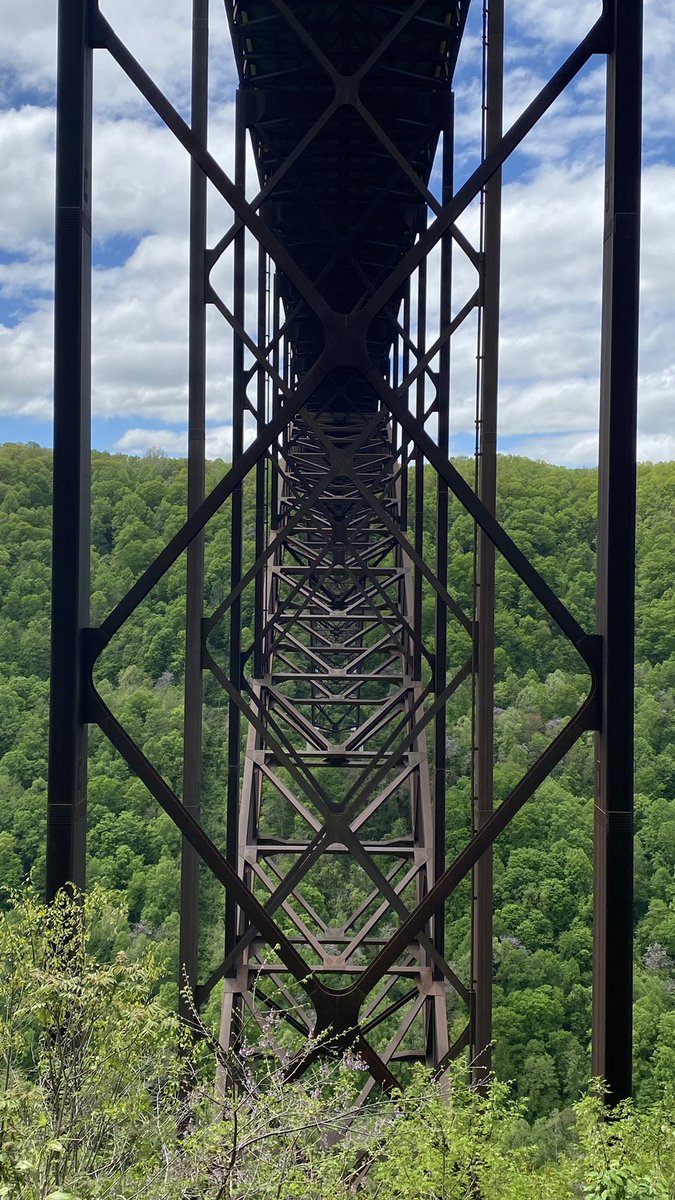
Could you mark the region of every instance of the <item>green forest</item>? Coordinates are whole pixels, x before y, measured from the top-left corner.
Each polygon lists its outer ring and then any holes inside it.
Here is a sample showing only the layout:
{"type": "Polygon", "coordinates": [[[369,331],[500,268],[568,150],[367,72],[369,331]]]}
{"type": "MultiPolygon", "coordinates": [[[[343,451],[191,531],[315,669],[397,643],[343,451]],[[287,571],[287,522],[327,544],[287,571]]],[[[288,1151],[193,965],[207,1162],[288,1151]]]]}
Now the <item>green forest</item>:
{"type": "MultiPolygon", "coordinates": [[[[576,746],[498,841],[495,854],[495,1072],[512,1096],[496,1087],[491,1109],[469,1096],[457,1106],[455,1135],[475,1159],[475,1180],[506,1179],[517,1152],[530,1157],[531,1191],[522,1167],[522,1190],[487,1190],[487,1196],[572,1195],[583,1185],[588,1196],[675,1196],[675,1150],[651,1190],[633,1190],[618,1150],[607,1149],[605,1168],[618,1171],[615,1189],[588,1191],[588,1177],[546,1183],[544,1162],[556,1159],[573,1125],[579,1154],[597,1155],[601,1128],[593,1095],[584,1099],[590,1076],[594,756],[590,735],[576,746]],[[470,1139],[471,1130],[504,1156],[499,1170],[470,1139]]],[[[675,1085],[675,462],[639,467],[636,746],[636,897],[635,1096],[639,1115],[626,1117],[626,1146],[651,1145],[653,1161],[675,1085]]],[[[39,909],[38,900],[11,898],[30,875],[38,894],[43,884],[49,655],[51,453],[34,444],[0,446],[0,789],[0,879],[5,889],[1,956],[7,966],[29,948],[50,998],[41,1012],[63,1002],[33,936],[26,932],[39,909]]],[[[91,731],[88,882],[100,886],[93,919],[92,980],[108,970],[108,991],[140,1014],[150,1001],[164,1014],[146,1054],[160,1060],[180,1037],[173,1022],[179,897],[179,840],[171,823],[97,730],[91,731]]],[[[589,677],[576,657],[508,566],[497,561],[496,796],[502,799],[587,693],[589,677]]],[[[97,666],[97,685],[110,707],[174,787],[181,790],[183,700],[184,564],[179,561],[108,647],[97,666]]],[[[594,470],[571,470],[515,457],[499,458],[499,519],[585,628],[593,627],[597,481],[594,470]]],[[[181,459],[94,454],[91,538],[92,624],[104,618],[184,519],[187,467],[181,459]]],[[[447,853],[455,854],[466,838],[470,816],[471,722],[464,692],[448,713],[447,853]]],[[[226,772],[225,699],[211,679],[205,684],[203,804],[209,833],[223,833],[222,782],[226,772]]],[[[451,504],[449,577],[457,599],[470,611],[474,530],[469,517],[451,504]]],[[[67,1190],[58,1172],[26,1185],[3,1181],[3,1109],[0,1113],[0,1196],[43,1197],[142,1195],[138,1179],[110,1191],[67,1190]]],[[[229,512],[222,511],[207,536],[207,612],[226,595],[229,566],[229,512]]],[[[201,1196],[348,1195],[326,1178],[313,1192],[311,1138],[305,1134],[296,1190],[244,1191],[231,1171],[226,1191],[199,1185],[201,1196]]],[[[459,1169],[436,1148],[428,1151],[447,1182],[376,1190],[377,1171],[368,1175],[372,1195],[411,1197],[474,1195],[459,1169]]],[[[203,880],[203,971],[217,964],[222,947],[223,891],[206,875],[203,880]]],[[[447,908],[447,947],[460,975],[469,969],[470,920],[467,885],[447,908]]],[[[419,1076],[402,1099],[398,1122],[381,1126],[391,1154],[406,1154],[394,1139],[414,1140],[405,1104],[443,1124],[419,1076]]],[[[10,1055],[7,1016],[3,1017],[5,1064],[36,1044],[33,1009],[10,1055]]],[[[429,518],[425,522],[425,559],[434,561],[433,479],[428,478],[429,518]]],[[[244,490],[244,529],[248,562],[253,554],[253,495],[244,490]]],[[[324,1139],[323,1111],[297,1115],[302,1126],[324,1139]]],[[[252,594],[243,595],[244,642],[253,626],[252,594]]],[[[2,1012],[12,1012],[17,986],[9,969],[2,1012]]],[[[207,488],[221,478],[225,463],[207,464],[207,488]]],[[[464,654],[461,631],[450,630],[450,653],[464,654]]],[[[340,1103],[349,1108],[349,1081],[339,1077],[340,1103]]],[[[434,626],[433,600],[425,600],[425,625],[434,626]]],[[[280,1099],[272,1082],[266,1121],[280,1099]]],[[[457,466],[470,479],[474,464],[459,459],[457,466]]],[[[168,1188],[154,1195],[186,1195],[168,1188]]]]}

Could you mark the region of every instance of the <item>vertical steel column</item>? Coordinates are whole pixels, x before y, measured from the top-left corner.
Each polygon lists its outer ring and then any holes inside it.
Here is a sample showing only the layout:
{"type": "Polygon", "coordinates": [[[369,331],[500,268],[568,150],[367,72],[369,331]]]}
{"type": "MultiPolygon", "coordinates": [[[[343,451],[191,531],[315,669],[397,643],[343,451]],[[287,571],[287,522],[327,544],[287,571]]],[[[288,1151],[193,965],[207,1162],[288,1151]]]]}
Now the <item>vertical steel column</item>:
{"type": "MultiPolygon", "coordinates": [[[[496,484],[501,230],[501,171],[496,171],[484,189],[484,238],[482,272],[482,303],[483,309],[478,491],[481,500],[492,514],[496,509],[496,484]]],[[[477,606],[476,755],[473,830],[480,829],[493,811],[493,796],[495,577],[495,548],[489,538],[479,530],[477,540],[477,606]]],[[[480,858],[473,872],[473,980],[474,1002],[472,1050],[473,1076],[476,1083],[484,1083],[491,1070],[492,995],[493,854],[491,849],[480,858]]],[[[486,0],[487,25],[486,74],[485,154],[489,155],[501,138],[503,113],[504,0],[486,0]]]]}
{"type": "Polygon", "coordinates": [[[89,622],[90,525],[91,199],[92,54],[87,27],[87,0],[60,0],[58,20],[57,155],[55,258],[55,330],[52,613],[46,893],[48,901],[68,882],[84,887],[86,844],[87,730],[81,712],[81,631],[89,622]]]}
{"type": "MultiPolygon", "coordinates": [[[[442,704],[435,719],[434,744],[434,880],[440,877],[445,867],[446,814],[446,706],[442,704]]],[[[438,376],[438,446],[446,458],[449,453],[449,438],[451,339],[447,338],[439,353],[438,376]]],[[[448,588],[448,540],[449,488],[440,474],[437,478],[437,547],[436,576],[441,587],[448,588]]],[[[435,664],[435,689],[437,697],[445,690],[447,679],[447,630],[448,612],[443,597],[436,595],[435,664]]],[[[439,325],[441,334],[450,325],[452,317],[452,236],[449,232],[441,240],[440,318],[439,325]]],[[[448,110],[442,136],[442,203],[449,204],[453,193],[454,125],[453,96],[451,92],[448,96],[448,110]]],[[[445,949],[445,907],[443,905],[434,919],[434,944],[442,956],[445,949]]]]}
{"type": "MultiPolygon", "coordinates": [[[[414,547],[419,557],[424,558],[424,510],[425,506],[424,479],[424,454],[416,447],[414,460],[415,466],[414,489],[415,502],[414,521],[414,547]]],[[[426,343],[427,292],[428,261],[425,257],[418,269],[418,274],[416,343],[418,360],[424,355],[426,343]]],[[[423,632],[423,583],[421,569],[415,564],[413,574],[413,628],[421,640],[423,632]]],[[[424,370],[418,377],[416,388],[416,415],[419,422],[425,425],[425,386],[427,375],[424,370]]],[[[413,648],[413,674],[416,681],[422,677],[422,655],[420,642],[416,642],[413,648]]]]}
{"type": "MultiPolygon", "coordinates": [[[[230,700],[229,707],[227,808],[226,813],[226,856],[232,866],[237,867],[241,724],[240,710],[234,700],[230,700]]],[[[244,371],[244,343],[236,331],[233,335],[233,359],[232,462],[236,464],[243,451],[243,420],[246,391],[244,371]]],[[[243,509],[243,485],[239,484],[232,493],[231,510],[231,564],[230,587],[234,588],[240,580],[242,571],[243,509]]],[[[234,238],[234,278],[233,313],[240,326],[245,324],[245,267],[246,233],[243,225],[234,238]]],[[[236,100],[235,158],[235,184],[245,195],[246,146],[245,97],[240,86],[236,100]]],[[[230,609],[229,677],[235,688],[241,688],[241,598],[237,597],[230,609]]],[[[226,896],[225,913],[225,955],[230,953],[236,941],[236,905],[230,891],[226,896]]]]}
{"type": "MultiPolygon", "coordinates": [[[[267,454],[257,462],[255,479],[256,495],[255,545],[255,557],[257,562],[264,552],[266,536],[267,491],[267,454]]],[[[254,663],[254,674],[257,679],[263,672],[263,658],[262,633],[265,622],[265,584],[264,575],[261,571],[256,574],[254,585],[254,636],[255,640],[254,663]]],[[[257,340],[260,347],[265,347],[267,335],[267,256],[262,246],[258,246],[258,273],[257,340]]],[[[256,430],[259,435],[262,431],[266,421],[266,379],[264,371],[259,369],[257,373],[256,430]]]]}
{"type": "MultiPolygon", "coordinates": [[[[188,429],[188,517],[197,509],[205,494],[206,349],[205,256],[206,250],[207,180],[199,166],[192,159],[190,181],[190,247],[188,429]]],[[[195,818],[199,820],[201,807],[203,678],[202,673],[202,627],[204,584],[204,535],[201,531],[187,549],[185,679],[183,802],[195,818]]],[[[199,916],[199,855],[184,837],[182,844],[179,967],[179,987],[188,986],[194,998],[198,980],[199,916]]],[[[191,126],[196,136],[206,146],[208,129],[208,0],[193,0],[191,126]]],[[[180,994],[179,1004],[180,1015],[187,1021],[191,1016],[189,998],[180,994]]]]}
{"type": "MultiPolygon", "coordinates": [[[[280,314],[279,277],[278,272],[270,265],[272,272],[271,295],[272,353],[271,358],[273,371],[278,375],[280,370],[281,355],[280,338],[281,321],[280,314]]],[[[280,484],[279,477],[279,459],[278,440],[276,440],[270,450],[270,506],[269,511],[270,529],[275,531],[278,527],[279,499],[280,484]]],[[[271,415],[275,416],[278,409],[279,399],[277,386],[273,384],[271,400],[271,415]]]]}
{"type": "Polygon", "coordinates": [[[593,1073],[606,1079],[609,1102],[617,1102],[631,1094],[632,1078],[633,904],[633,764],[634,618],[636,497],[636,420],[637,396],[641,132],[642,0],[612,0],[613,43],[608,62],[605,211],[600,409],[598,565],[598,629],[603,638],[602,730],[597,739],[597,760],[593,1073]]]}
{"type": "MultiPolygon", "coordinates": [[[[408,531],[409,517],[409,440],[402,427],[400,431],[401,449],[401,500],[400,525],[404,533],[408,531]]],[[[410,281],[408,280],[405,287],[403,302],[403,327],[404,337],[401,344],[400,362],[402,378],[406,378],[410,369],[410,352],[409,347],[410,325],[411,295],[410,281]]]]}

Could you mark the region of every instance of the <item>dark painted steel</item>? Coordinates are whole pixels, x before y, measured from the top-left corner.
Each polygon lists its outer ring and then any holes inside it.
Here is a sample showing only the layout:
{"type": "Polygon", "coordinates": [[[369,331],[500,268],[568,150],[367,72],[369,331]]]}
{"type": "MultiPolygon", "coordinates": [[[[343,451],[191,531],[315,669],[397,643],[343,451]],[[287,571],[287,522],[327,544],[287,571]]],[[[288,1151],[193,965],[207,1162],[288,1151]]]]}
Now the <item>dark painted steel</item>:
{"type": "MultiPolygon", "coordinates": [[[[445,870],[447,723],[445,707],[440,707],[436,716],[434,730],[434,881],[445,870]]],[[[449,337],[439,352],[437,389],[438,403],[438,444],[442,454],[449,455],[451,368],[449,337]]],[[[436,490],[436,578],[443,589],[448,587],[449,493],[446,483],[439,475],[436,490]]],[[[435,620],[435,693],[437,698],[446,685],[448,669],[447,638],[448,615],[440,596],[436,596],[435,620]]],[[[454,173],[454,103],[450,93],[442,136],[442,202],[445,206],[452,196],[454,173]]],[[[452,324],[452,239],[446,234],[441,243],[441,276],[439,300],[439,321],[441,333],[452,324]]],[[[441,906],[434,919],[434,943],[441,956],[445,951],[445,907],[441,906]]],[[[443,1049],[434,1046],[431,1057],[435,1066],[448,1050],[447,1044],[443,1049]]]]}
{"type": "MultiPolygon", "coordinates": [[[[497,513],[497,453],[502,177],[499,169],[485,185],[483,213],[482,305],[477,493],[491,514],[497,513]]],[[[477,537],[476,618],[477,622],[476,707],[475,725],[476,753],[473,828],[478,829],[491,817],[494,805],[493,767],[494,757],[495,553],[494,543],[480,530],[477,537]]],[[[474,1010],[471,1056],[474,1083],[483,1087],[491,1075],[493,942],[493,856],[491,847],[475,866],[473,874],[474,901],[472,931],[474,1010]]],[[[484,154],[490,155],[502,139],[504,58],[504,0],[487,0],[485,11],[485,63],[484,154]]]]}
{"type": "MultiPolygon", "coordinates": [[[[420,634],[422,629],[423,601],[422,576],[420,564],[424,557],[424,528],[425,506],[424,475],[424,457],[420,448],[416,446],[414,457],[414,547],[417,558],[413,573],[413,628],[420,634]]],[[[417,279],[417,318],[416,341],[419,354],[424,351],[426,340],[427,279],[427,259],[420,264],[417,279]]],[[[415,403],[417,419],[421,424],[425,424],[425,388],[428,376],[423,372],[417,379],[415,389],[415,403]]],[[[421,676],[421,648],[418,642],[414,647],[413,672],[416,677],[421,676]]]]}
{"type": "Polygon", "coordinates": [[[56,185],[53,524],[52,547],[51,676],[49,751],[46,894],[49,900],[68,883],[84,887],[86,842],[87,731],[81,717],[81,629],[89,624],[90,419],[92,52],[88,41],[87,0],[60,0],[58,16],[57,173],[56,185]]]}
{"type": "Polygon", "coordinates": [[[597,740],[597,767],[593,1072],[606,1080],[611,1101],[626,1099],[632,1088],[633,910],[633,785],[634,624],[636,496],[636,420],[637,408],[642,51],[642,0],[607,0],[613,24],[613,43],[608,62],[607,123],[600,420],[598,559],[598,628],[605,645],[601,730],[597,740]]]}
{"type": "MultiPolygon", "coordinates": [[[[205,496],[206,419],[206,341],[205,270],[207,199],[206,178],[198,165],[192,162],[190,180],[190,257],[188,419],[188,517],[198,509],[205,496]]],[[[202,673],[202,626],[205,571],[204,554],[204,535],[202,530],[187,548],[183,802],[197,821],[201,815],[203,678],[202,673]]],[[[190,1021],[198,983],[200,914],[199,855],[184,837],[181,855],[181,887],[179,951],[180,1015],[190,1021]]],[[[192,53],[192,97],[191,126],[196,136],[206,145],[208,128],[208,59],[209,47],[208,0],[193,0],[192,53]]]]}
{"type": "MultiPolygon", "coordinates": [[[[234,870],[237,866],[241,728],[240,710],[232,698],[229,705],[226,805],[226,858],[234,870]]],[[[232,374],[232,461],[237,462],[242,456],[246,391],[244,375],[244,343],[235,328],[233,333],[232,374]]],[[[241,580],[243,559],[243,483],[239,483],[232,492],[230,508],[230,590],[235,589],[241,580]]],[[[235,237],[233,260],[234,286],[233,315],[239,327],[244,325],[246,274],[246,229],[242,226],[235,237]]],[[[229,677],[237,690],[241,690],[242,661],[241,630],[241,599],[238,592],[229,610],[229,677]]],[[[237,92],[235,118],[235,186],[243,198],[246,191],[246,137],[245,110],[241,90],[237,92]]],[[[237,911],[234,897],[228,893],[225,898],[225,956],[230,953],[236,942],[237,911]]],[[[265,461],[262,457],[255,466],[258,472],[265,461]]]]}
{"type": "MultiPolygon", "coordinates": [[[[267,468],[270,458],[258,460],[256,471],[255,557],[257,563],[264,553],[268,530],[267,468]]],[[[253,669],[255,677],[262,673],[263,656],[260,639],[266,616],[264,580],[262,572],[258,571],[255,576],[254,590],[254,625],[255,647],[253,669]]],[[[269,295],[267,272],[268,265],[263,247],[258,247],[258,271],[257,288],[258,292],[257,335],[258,345],[264,345],[267,337],[267,310],[269,295]]],[[[264,427],[267,408],[267,381],[263,369],[259,368],[257,374],[256,407],[256,430],[259,436],[264,427]]]]}

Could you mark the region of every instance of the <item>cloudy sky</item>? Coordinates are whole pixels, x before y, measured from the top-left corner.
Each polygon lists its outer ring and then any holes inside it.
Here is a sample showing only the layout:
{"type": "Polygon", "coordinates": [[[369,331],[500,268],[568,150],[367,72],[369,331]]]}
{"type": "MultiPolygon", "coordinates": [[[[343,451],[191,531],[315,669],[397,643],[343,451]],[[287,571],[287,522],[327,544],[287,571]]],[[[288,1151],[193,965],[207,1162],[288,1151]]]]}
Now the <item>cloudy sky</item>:
{"type": "MultiPolygon", "coordinates": [[[[500,448],[569,465],[591,465],[596,457],[603,173],[604,59],[594,59],[509,164],[504,195],[502,362],[500,448]]],[[[93,401],[93,443],[96,448],[141,453],[153,446],[181,454],[185,448],[188,169],[185,155],[153,117],[114,64],[100,51],[95,60],[93,401]]],[[[0,439],[51,443],[52,276],[55,53],[54,0],[1,0],[0,47],[0,369],[0,439]]],[[[675,459],[675,82],[675,8],[658,0],[646,0],[643,225],[639,454],[642,459],[675,459]]],[[[601,5],[595,0],[507,0],[506,120],[512,120],[591,25],[601,5]]],[[[101,0],[104,14],[185,117],[189,114],[190,0],[101,0]]],[[[476,165],[480,131],[480,4],[475,0],[456,79],[458,182],[476,165]]],[[[211,150],[231,170],[234,72],[222,3],[212,0],[211,150]]],[[[209,454],[228,457],[230,441],[228,337],[221,318],[209,313],[209,454]]],[[[453,355],[453,450],[461,452],[472,447],[475,334],[467,325],[453,355]]],[[[208,213],[214,242],[229,224],[228,209],[214,196],[208,213]]],[[[460,258],[457,263],[455,307],[459,308],[475,283],[460,258]]],[[[228,290],[228,262],[221,264],[223,290],[228,290]]]]}

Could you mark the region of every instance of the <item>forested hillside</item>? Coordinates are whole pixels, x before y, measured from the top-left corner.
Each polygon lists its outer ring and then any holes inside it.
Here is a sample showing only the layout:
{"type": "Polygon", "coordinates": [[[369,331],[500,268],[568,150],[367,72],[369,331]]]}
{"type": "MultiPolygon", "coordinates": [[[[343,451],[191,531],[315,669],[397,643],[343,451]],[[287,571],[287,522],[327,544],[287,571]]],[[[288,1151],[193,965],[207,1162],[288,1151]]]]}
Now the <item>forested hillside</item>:
{"type": "MultiPolygon", "coordinates": [[[[495,1065],[502,1079],[515,1079],[533,1117],[575,1101],[589,1075],[592,883],[592,739],[579,743],[498,842],[495,865],[495,1065]]],[[[637,794],[636,1083],[639,1094],[650,1100],[675,1069],[675,463],[640,467],[637,656],[637,794]]],[[[0,882],[14,887],[32,870],[38,886],[43,878],[49,630],[51,454],[36,446],[0,446],[0,795],[0,882]]],[[[155,943],[165,962],[164,998],[170,1003],[178,921],[178,840],[171,824],[97,731],[91,737],[89,876],[123,895],[135,944],[155,943]]],[[[498,566],[498,681],[496,698],[497,796],[503,797],[588,690],[582,666],[514,575],[501,562],[498,566]]],[[[179,562],[105,652],[97,670],[98,686],[117,715],[179,792],[181,771],[184,574],[179,562]]],[[[95,454],[93,464],[92,567],[92,621],[101,620],[184,519],[186,464],[179,460],[95,454]]],[[[500,518],[581,622],[593,627],[596,475],[513,458],[500,459],[500,518]]],[[[471,732],[466,696],[459,696],[448,727],[448,854],[459,848],[469,829],[471,732]]],[[[223,829],[222,782],[226,773],[223,696],[210,679],[205,693],[204,816],[212,834],[223,829]]],[[[451,507],[450,581],[461,604],[470,609],[473,527],[455,504],[451,507]]],[[[207,612],[227,593],[229,523],[225,512],[209,534],[207,612]]],[[[467,884],[449,905],[447,945],[460,974],[468,969],[470,927],[467,884]]],[[[204,877],[205,971],[217,962],[222,942],[220,890],[204,877]]],[[[247,557],[252,556],[252,495],[245,495],[247,557]]],[[[252,626],[251,595],[243,595],[244,639],[252,626]]],[[[429,521],[424,556],[433,562],[433,523],[429,521]]],[[[226,467],[211,462],[206,485],[212,486],[226,467]]],[[[450,649],[463,654],[461,634],[450,629],[450,649]]],[[[429,603],[424,618],[431,629],[434,609],[429,603]]],[[[470,477],[472,463],[457,464],[470,477]]]]}

